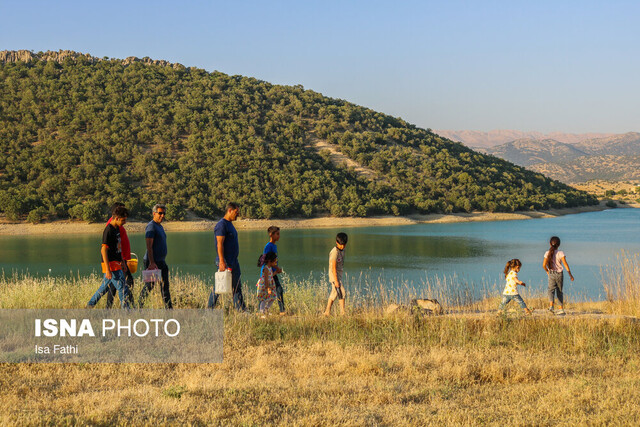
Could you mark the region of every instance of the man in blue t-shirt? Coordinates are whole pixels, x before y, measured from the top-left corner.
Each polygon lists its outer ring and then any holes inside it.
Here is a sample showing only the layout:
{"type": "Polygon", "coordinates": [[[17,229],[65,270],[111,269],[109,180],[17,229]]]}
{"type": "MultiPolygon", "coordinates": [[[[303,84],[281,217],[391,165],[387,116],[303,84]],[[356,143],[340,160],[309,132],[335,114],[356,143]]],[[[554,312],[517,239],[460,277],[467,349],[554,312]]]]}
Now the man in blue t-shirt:
{"type": "MultiPolygon", "coordinates": [[[[241,283],[241,272],[238,260],[239,250],[239,246],[237,232],[232,223],[237,219],[239,212],[239,206],[235,203],[229,202],[226,207],[226,211],[225,215],[216,225],[214,230],[216,241],[216,263],[219,271],[224,271],[231,268],[232,274],[232,287],[234,307],[240,311],[245,311],[246,307],[243,298],[241,283]]],[[[217,303],[218,296],[213,289],[209,297],[207,307],[213,309],[217,303]]]]}
{"type": "MultiPolygon", "coordinates": [[[[156,204],[153,208],[153,219],[147,225],[145,231],[145,238],[147,250],[144,256],[144,270],[151,270],[160,269],[162,277],[161,292],[165,307],[172,310],[172,302],[169,288],[168,267],[165,261],[167,253],[166,235],[164,229],[161,224],[165,217],[166,213],[166,206],[162,204],[156,204]]],[[[149,291],[153,288],[155,282],[145,282],[140,294],[139,301],[139,308],[143,307],[149,291]]]]}

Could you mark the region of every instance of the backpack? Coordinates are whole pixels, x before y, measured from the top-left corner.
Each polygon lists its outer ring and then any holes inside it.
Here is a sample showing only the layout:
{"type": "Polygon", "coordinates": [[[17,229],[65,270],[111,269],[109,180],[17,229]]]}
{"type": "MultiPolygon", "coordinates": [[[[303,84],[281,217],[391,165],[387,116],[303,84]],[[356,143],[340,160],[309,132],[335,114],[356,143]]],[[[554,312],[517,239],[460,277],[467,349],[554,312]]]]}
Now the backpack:
{"type": "Polygon", "coordinates": [[[265,255],[264,253],[259,256],[257,264],[258,267],[262,267],[265,263],[266,253],[265,255]]]}

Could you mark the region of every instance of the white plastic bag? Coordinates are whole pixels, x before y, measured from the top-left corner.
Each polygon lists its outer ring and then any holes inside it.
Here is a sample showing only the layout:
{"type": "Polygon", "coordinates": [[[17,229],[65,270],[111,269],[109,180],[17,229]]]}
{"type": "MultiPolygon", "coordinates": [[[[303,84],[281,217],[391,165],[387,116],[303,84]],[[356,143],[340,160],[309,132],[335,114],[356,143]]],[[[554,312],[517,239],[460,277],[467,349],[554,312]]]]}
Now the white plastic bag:
{"type": "Polygon", "coordinates": [[[145,283],[150,282],[161,282],[162,280],[161,271],[160,269],[157,269],[153,270],[143,270],[142,272],[143,280],[145,283]]]}

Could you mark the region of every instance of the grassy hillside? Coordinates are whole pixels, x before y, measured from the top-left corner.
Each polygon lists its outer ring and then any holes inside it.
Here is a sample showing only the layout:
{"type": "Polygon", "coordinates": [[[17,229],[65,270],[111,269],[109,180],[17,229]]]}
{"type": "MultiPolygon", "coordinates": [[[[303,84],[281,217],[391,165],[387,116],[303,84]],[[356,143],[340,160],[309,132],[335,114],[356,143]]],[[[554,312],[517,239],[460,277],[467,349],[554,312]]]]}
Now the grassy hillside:
{"type": "Polygon", "coordinates": [[[631,180],[635,181],[640,179],[640,155],[623,155],[622,156],[610,155],[584,156],[571,161],[563,162],[541,163],[530,166],[530,169],[535,171],[565,182],[585,182],[593,180],[620,181],[624,181],[631,180]]]}
{"type": "Polygon", "coordinates": [[[571,161],[587,154],[579,150],[572,145],[548,139],[543,140],[525,139],[520,139],[511,142],[487,149],[486,152],[514,163],[525,167],[539,163],[550,162],[562,162],[571,161]]]}
{"type": "Polygon", "coordinates": [[[201,70],[160,61],[100,59],[71,52],[36,54],[22,51],[23,55],[0,54],[0,111],[0,209],[11,219],[27,218],[33,222],[49,217],[69,217],[98,221],[112,201],[124,201],[136,215],[145,212],[157,201],[167,202],[173,219],[180,219],[187,209],[206,217],[219,216],[227,200],[235,200],[243,206],[243,216],[263,218],[295,216],[401,214],[413,212],[503,211],[584,205],[597,202],[592,196],[497,158],[481,154],[398,119],[340,100],[328,98],[298,86],[278,86],[251,78],[201,70]],[[316,148],[313,141],[323,141],[362,166],[375,172],[371,177],[332,162],[329,152],[316,148]]]}

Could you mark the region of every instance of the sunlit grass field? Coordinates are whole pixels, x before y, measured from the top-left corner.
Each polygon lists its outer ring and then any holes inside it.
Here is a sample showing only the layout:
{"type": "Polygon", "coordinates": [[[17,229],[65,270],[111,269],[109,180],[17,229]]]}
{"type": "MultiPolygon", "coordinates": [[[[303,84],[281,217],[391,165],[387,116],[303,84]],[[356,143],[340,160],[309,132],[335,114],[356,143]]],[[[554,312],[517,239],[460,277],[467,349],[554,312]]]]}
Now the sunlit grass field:
{"type": "MultiPolygon", "coordinates": [[[[526,295],[527,303],[537,309],[534,316],[526,319],[514,308],[505,316],[496,316],[500,294],[488,293],[482,298],[472,298],[474,289],[447,291],[456,284],[443,280],[420,289],[405,289],[391,294],[377,284],[348,296],[348,317],[321,317],[327,295],[324,285],[312,282],[286,283],[287,316],[278,316],[276,306],[266,320],[251,314],[235,314],[225,300],[225,360],[220,364],[0,364],[0,424],[111,424],[326,425],[418,425],[435,424],[550,425],[638,425],[640,417],[640,325],[634,316],[640,315],[640,269],[637,257],[622,256],[619,264],[603,272],[603,284],[608,301],[569,303],[569,315],[561,318],[546,314],[544,295],[526,295]],[[450,314],[430,317],[407,309],[387,316],[383,310],[389,302],[406,303],[413,297],[436,297],[450,314]],[[603,313],[602,319],[579,315],[583,313],[603,313]]],[[[101,280],[98,276],[61,279],[6,276],[0,279],[0,308],[83,308],[101,280]]],[[[204,308],[210,288],[201,279],[188,276],[172,277],[171,288],[176,308],[204,308]]],[[[255,308],[254,283],[244,287],[247,301],[255,308]]],[[[158,290],[149,299],[148,307],[163,307],[158,290]]]]}

